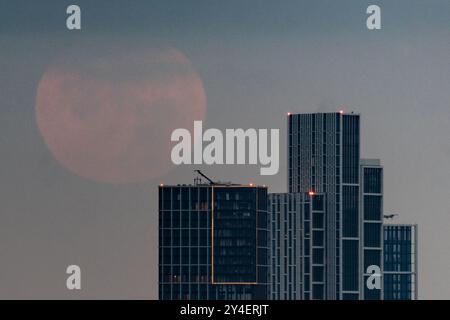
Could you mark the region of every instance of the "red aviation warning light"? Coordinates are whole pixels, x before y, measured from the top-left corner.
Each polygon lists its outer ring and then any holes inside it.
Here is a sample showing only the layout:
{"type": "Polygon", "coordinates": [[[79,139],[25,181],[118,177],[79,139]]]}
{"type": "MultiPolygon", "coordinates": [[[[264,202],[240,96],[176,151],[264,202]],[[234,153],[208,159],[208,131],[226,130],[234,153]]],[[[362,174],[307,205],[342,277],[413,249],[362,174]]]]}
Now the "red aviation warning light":
{"type": "Polygon", "coordinates": [[[314,196],[315,194],[315,192],[313,191],[309,191],[308,194],[310,196],[314,196]]]}

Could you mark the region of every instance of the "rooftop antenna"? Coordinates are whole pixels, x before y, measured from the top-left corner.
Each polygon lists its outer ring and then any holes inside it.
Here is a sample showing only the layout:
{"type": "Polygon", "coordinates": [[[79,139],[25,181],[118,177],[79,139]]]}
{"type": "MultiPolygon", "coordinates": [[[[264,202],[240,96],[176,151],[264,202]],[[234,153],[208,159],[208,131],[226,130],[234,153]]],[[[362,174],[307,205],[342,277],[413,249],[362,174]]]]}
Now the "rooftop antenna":
{"type": "MultiPolygon", "coordinates": [[[[204,174],[199,170],[193,170],[197,173],[203,177],[207,180],[208,180],[211,185],[213,185],[218,184],[212,180],[204,174]]],[[[198,179],[200,179],[199,177],[198,179]]]]}
{"type": "Polygon", "coordinates": [[[200,177],[196,176],[194,179],[194,185],[196,186],[200,184],[201,184],[202,181],[200,177]]]}

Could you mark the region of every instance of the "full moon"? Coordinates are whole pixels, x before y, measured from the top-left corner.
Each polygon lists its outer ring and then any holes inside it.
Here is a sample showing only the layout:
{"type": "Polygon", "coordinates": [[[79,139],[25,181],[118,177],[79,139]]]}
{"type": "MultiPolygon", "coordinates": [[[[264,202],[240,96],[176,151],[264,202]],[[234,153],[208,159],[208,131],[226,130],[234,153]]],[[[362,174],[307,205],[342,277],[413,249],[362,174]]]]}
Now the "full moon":
{"type": "Polygon", "coordinates": [[[170,152],[171,146],[170,135],[175,128],[192,128],[194,120],[204,120],[206,105],[206,98],[202,82],[186,56],[174,49],[166,50],[147,50],[89,55],[80,56],[70,55],[53,62],[44,73],[39,83],[36,98],[36,116],[38,127],[47,147],[58,162],[72,173],[91,180],[116,184],[143,182],[160,176],[169,171],[171,167],[170,152]]]}

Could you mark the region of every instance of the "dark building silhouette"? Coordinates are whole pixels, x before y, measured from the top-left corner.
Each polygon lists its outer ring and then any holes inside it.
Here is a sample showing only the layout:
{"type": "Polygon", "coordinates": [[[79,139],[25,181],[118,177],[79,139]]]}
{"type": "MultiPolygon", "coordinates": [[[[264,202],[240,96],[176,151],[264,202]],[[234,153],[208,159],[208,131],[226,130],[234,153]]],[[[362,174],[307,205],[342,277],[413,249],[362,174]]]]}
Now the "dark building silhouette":
{"type": "Polygon", "coordinates": [[[418,299],[418,284],[417,280],[418,274],[417,249],[418,240],[417,225],[403,225],[385,224],[384,228],[384,300],[413,300],[418,299]]]}
{"type": "Polygon", "coordinates": [[[262,186],[221,184],[199,184],[195,185],[159,186],[159,296],[161,300],[194,299],[267,299],[269,291],[268,274],[269,255],[267,201],[267,188],[262,186]]]}

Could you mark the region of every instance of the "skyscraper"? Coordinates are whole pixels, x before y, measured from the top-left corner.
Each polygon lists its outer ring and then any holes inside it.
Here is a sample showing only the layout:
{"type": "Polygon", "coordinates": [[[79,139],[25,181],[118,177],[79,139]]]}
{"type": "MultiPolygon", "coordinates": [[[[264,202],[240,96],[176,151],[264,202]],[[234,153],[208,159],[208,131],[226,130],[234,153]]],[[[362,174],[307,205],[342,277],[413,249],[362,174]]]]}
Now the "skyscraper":
{"type": "Polygon", "coordinates": [[[363,241],[361,248],[361,256],[362,260],[361,267],[361,272],[362,278],[360,282],[361,287],[360,291],[362,295],[361,299],[370,300],[381,300],[383,297],[383,288],[370,288],[366,285],[368,277],[373,274],[367,271],[370,266],[374,266],[379,268],[381,273],[383,269],[383,230],[382,226],[383,220],[383,169],[380,164],[380,160],[376,159],[361,159],[361,170],[360,174],[361,182],[360,212],[362,213],[361,226],[360,230],[363,241]]]}
{"type": "Polygon", "coordinates": [[[361,299],[361,234],[360,230],[361,224],[359,203],[360,193],[360,115],[337,112],[335,113],[295,114],[288,114],[288,189],[290,193],[303,193],[312,192],[325,194],[325,205],[326,211],[324,225],[324,232],[325,236],[323,254],[325,278],[322,285],[316,285],[313,289],[312,295],[326,299],[361,299]]]}
{"type": "Polygon", "coordinates": [[[413,300],[418,299],[418,271],[417,252],[418,240],[417,225],[401,225],[387,224],[383,226],[384,234],[384,300],[413,300]]]}
{"type": "MultiPolygon", "coordinates": [[[[269,212],[271,248],[270,253],[270,264],[271,300],[296,300],[323,299],[323,296],[311,296],[312,287],[323,286],[324,276],[324,262],[323,258],[324,236],[324,230],[323,225],[325,212],[324,207],[324,196],[320,194],[290,193],[274,193],[269,195],[269,212]]],[[[316,295],[321,293],[321,290],[315,290],[316,295]]]]}
{"type": "Polygon", "coordinates": [[[269,253],[268,240],[267,188],[252,185],[212,184],[198,184],[194,185],[159,186],[159,297],[164,300],[179,299],[266,299],[268,295],[268,257],[269,253]]]}
{"type": "Polygon", "coordinates": [[[275,193],[267,195],[267,188],[250,185],[218,184],[207,178],[211,184],[161,186],[159,190],[160,242],[160,299],[269,299],[282,300],[335,299],[350,300],[413,299],[417,297],[417,227],[405,225],[383,225],[383,169],[379,159],[360,159],[360,115],[338,113],[288,114],[288,193],[275,193]]]}

